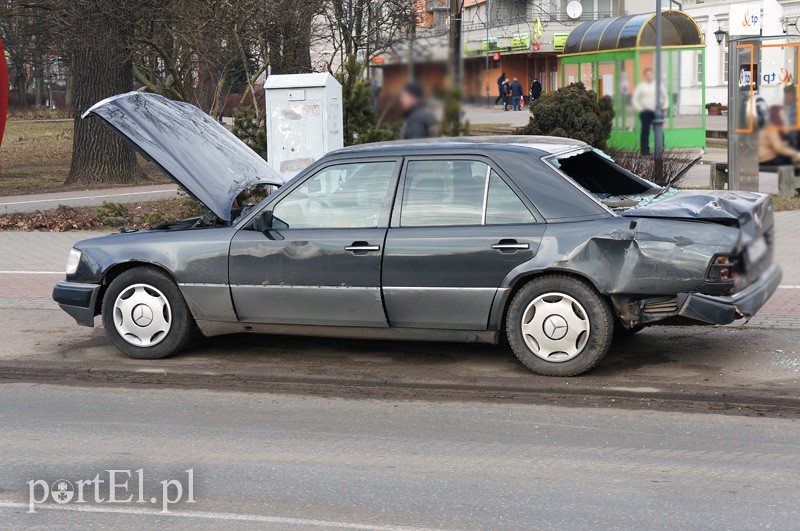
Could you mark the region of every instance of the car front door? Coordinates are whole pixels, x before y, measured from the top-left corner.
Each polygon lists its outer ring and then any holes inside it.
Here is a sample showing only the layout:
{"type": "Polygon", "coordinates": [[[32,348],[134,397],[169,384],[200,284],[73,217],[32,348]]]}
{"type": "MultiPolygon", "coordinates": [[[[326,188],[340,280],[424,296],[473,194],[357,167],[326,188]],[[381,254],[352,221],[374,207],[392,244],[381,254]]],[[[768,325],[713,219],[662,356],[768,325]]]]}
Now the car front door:
{"type": "Polygon", "coordinates": [[[382,279],[384,299],[390,326],[399,327],[486,330],[493,300],[498,294],[501,283],[512,270],[532,258],[539,247],[546,225],[537,221],[531,210],[489,160],[448,158],[444,159],[408,159],[404,166],[402,195],[398,194],[385,246],[382,279]]]}
{"type": "Polygon", "coordinates": [[[240,321],[254,323],[375,327],[387,327],[380,286],[381,259],[391,206],[400,166],[399,160],[334,162],[323,166],[293,188],[283,193],[234,236],[230,248],[229,277],[233,301],[240,321]]]}

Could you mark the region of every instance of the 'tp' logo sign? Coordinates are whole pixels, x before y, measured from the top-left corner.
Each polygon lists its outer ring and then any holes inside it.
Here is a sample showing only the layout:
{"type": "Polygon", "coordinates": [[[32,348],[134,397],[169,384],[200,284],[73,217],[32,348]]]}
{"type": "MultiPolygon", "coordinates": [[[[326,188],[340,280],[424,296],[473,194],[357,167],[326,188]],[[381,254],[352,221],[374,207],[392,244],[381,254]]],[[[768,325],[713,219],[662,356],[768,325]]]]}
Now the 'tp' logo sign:
{"type": "Polygon", "coordinates": [[[758,25],[759,16],[757,15],[751,14],[749,10],[744,12],[744,17],[742,23],[742,27],[745,28],[758,25]]]}

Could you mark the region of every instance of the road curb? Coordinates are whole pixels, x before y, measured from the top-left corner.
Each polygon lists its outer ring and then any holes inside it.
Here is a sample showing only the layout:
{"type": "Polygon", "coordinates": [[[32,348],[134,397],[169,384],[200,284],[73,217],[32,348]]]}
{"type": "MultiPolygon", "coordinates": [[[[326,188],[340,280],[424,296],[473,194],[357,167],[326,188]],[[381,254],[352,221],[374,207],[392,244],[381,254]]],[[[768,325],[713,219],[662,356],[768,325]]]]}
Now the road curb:
{"type": "Polygon", "coordinates": [[[754,389],[733,388],[723,389],[707,386],[675,386],[647,387],[647,383],[634,386],[582,384],[580,378],[555,379],[552,384],[541,386],[539,378],[530,386],[401,380],[387,380],[375,378],[332,378],[309,375],[277,375],[245,370],[219,372],[206,370],[156,369],[151,367],[129,368],[75,364],[48,365],[0,363],[0,383],[33,382],[63,385],[80,385],[185,388],[332,396],[348,398],[375,398],[425,400],[490,401],[556,405],[576,407],[612,407],[655,410],[708,412],[745,415],[800,418],[800,397],[778,393],[775,388],[754,389]]]}

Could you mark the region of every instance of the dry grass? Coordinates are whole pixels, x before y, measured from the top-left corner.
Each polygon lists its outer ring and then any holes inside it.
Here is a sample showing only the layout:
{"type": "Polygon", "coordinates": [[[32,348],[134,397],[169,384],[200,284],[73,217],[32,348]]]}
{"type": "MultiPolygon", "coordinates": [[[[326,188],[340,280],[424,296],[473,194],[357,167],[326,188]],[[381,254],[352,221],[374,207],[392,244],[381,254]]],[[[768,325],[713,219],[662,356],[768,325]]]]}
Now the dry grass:
{"type": "Polygon", "coordinates": [[[781,211],[800,210],[800,197],[781,197],[773,195],[772,197],[775,211],[781,211]]]}
{"type": "MultiPolygon", "coordinates": [[[[3,144],[0,148],[0,196],[32,194],[87,189],[85,185],[75,185],[67,187],[63,184],[68,175],[72,151],[73,123],[70,119],[63,121],[11,121],[7,123],[3,144]]],[[[140,158],[140,163],[150,180],[147,184],[166,183],[171,182],[153,166],[140,158]]],[[[103,187],[114,187],[123,185],[104,185],[103,187]]]]}
{"type": "Polygon", "coordinates": [[[73,121],[8,121],[2,146],[0,146],[0,161],[4,170],[20,167],[47,165],[51,166],[64,165],[69,166],[72,151],[73,121]]]}
{"type": "Polygon", "coordinates": [[[30,107],[26,109],[20,108],[10,108],[8,116],[10,120],[43,120],[66,119],[71,118],[70,113],[62,109],[49,109],[45,107],[30,107]]]}

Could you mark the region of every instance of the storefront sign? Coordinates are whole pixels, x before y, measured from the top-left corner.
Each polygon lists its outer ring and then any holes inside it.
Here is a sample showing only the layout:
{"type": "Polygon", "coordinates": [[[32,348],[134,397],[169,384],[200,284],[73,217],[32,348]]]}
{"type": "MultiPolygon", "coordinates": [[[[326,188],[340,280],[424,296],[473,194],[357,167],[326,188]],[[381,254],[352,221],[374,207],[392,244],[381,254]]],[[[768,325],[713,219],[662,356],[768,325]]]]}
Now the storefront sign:
{"type": "Polygon", "coordinates": [[[498,47],[497,38],[490,38],[488,39],[482,39],[482,43],[481,48],[482,51],[488,51],[497,49],[498,47]]]}
{"type": "Polygon", "coordinates": [[[511,40],[511,50],[528,50],[530,47],[530,34],[526,33],[518,33],[512,35],[511,40]]]}
{"type": "Polygon", "coordinates": [[[493,55],[493,60],[495,61],[499,61],[501,58],[501,53],[499,52],[494,52],[493,55]]]}
{"type": "Polygon", "coordinates": [[[559,51],[563,51],[566,41],[570,33],[555,33],[553,39],[553,46],[555,50],[559,51]]]}

